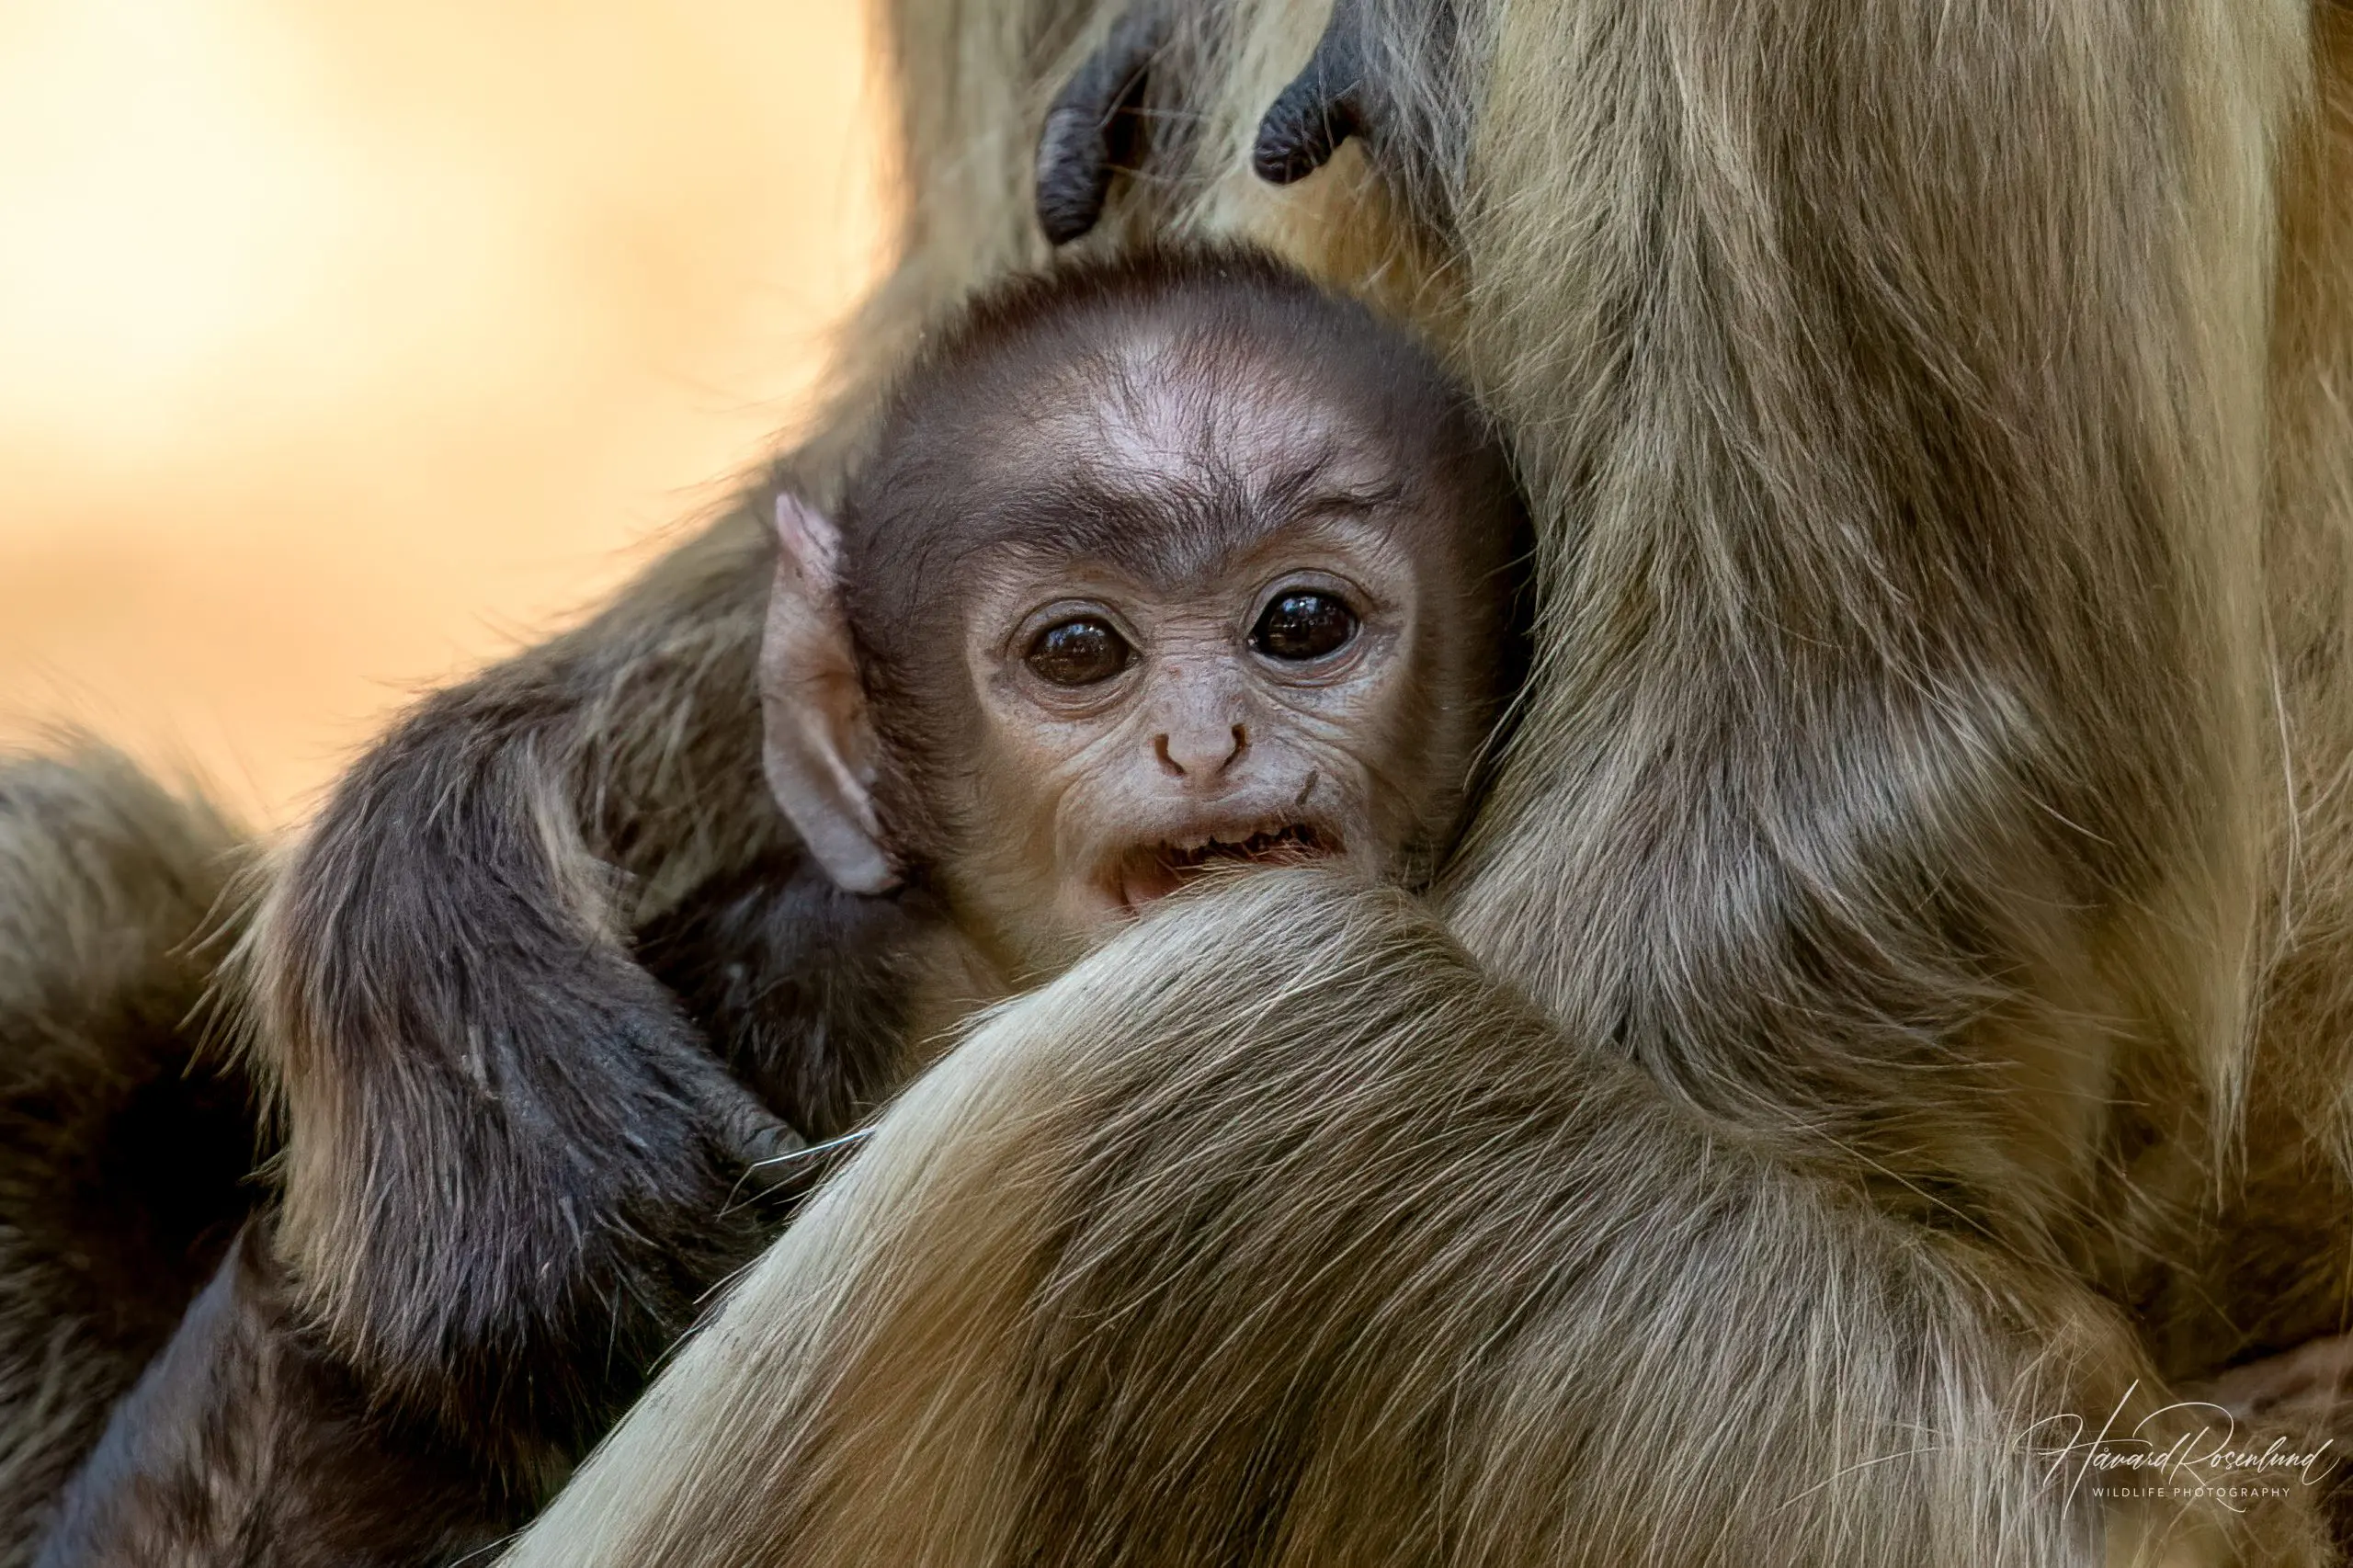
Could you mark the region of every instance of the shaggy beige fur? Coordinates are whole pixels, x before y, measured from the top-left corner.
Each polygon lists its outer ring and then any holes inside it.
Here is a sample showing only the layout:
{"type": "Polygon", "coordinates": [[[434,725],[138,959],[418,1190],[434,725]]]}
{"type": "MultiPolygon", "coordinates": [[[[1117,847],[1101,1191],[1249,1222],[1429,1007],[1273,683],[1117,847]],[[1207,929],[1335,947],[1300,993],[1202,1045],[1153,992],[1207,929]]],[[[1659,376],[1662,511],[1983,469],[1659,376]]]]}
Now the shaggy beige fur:
{"type": "MultiPolygon", "coordinates": [[[[2353,25],[2286,0],[2173,0],[2148,6],[1805,0],[1464,0],[1449,50],[1430,50],[1415,0],[1366,6],[1395,124],[1291,191],[1253,184],[1244,157],[1256,117],[1303,57],[1321,19],[1274,0],[1184,6],[1148,99],[1165,132],[1093,244],[1167,229],[1248,233],[1419,322],[1503,421],[1539,520],[1545,595],[1532,695],[1438,915],[1290,873],[1187,902],[979,1028],[881,1122],[872,1145],[749,1278],[511,1558],[520,1563],[2315,1562],[2317,1493],[2103,1496],[2068,1419],[2131,1427],[2181,1381],[2346,1325],[2353,1133],[2353,807],[2346,645],[2353,499],[2353,25]]],[[[912,199],[904,264],[865,335],[886,347],[975,279],[1040,257],[1020,214],[1029,136],[1116,6],[976,0],[899,13],[912,199]]],[[[2197,1412],[2151,1417],[2161,1444],[2197,1412]]]]}

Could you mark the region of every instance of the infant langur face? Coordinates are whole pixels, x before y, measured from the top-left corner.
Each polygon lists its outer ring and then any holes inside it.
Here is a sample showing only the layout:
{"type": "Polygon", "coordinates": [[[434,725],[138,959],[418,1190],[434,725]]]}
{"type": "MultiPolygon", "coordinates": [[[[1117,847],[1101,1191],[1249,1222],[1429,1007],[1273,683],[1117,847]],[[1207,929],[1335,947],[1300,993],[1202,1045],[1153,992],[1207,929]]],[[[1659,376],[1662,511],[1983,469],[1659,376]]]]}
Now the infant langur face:
{"type": "Polygon", "coordinates": [[[779,499],[779,571],[763,662],[767,774],[805,846],[846,889],[875,892],[912,877],[945,894],[960,927],[1016,973],[1047,973],[1156,900],[1214,869],[1322,859],[1375,877],[1418,878],[1445,847],[1504,684],[1518,513],[1501,461],[1460,396],[1410,340],[1266,259],[1220,253],[1072,270],[1008,290],[938,337],[899,392],[836,526],[792,495],[779,499]]]}
{"type": "Polygon", "coordinates": [[[1131,402],[1112,409],[1072,472],[1037,475],[1026,496],[1038,525],[970,565],[974,585],[963,654],[982,718],[972,818],[993,830],[971,845],[964,890],[989,902],[1011,892],[1063,941],[1080,940],[1211,869],[1330,858],[1386,876],[1451,818],[1483,704],[1448,657],[1446,618],[1461,615],[1439,517],[1414,515],[1438,503],[1389,469],[1368,434],[1302,403],[1296,389],[1274,410],[1238,401],[1211,412],[1131,402]],[[1054,517],[1039,495],[1075,497],[1095,517],[1054,517]]]}

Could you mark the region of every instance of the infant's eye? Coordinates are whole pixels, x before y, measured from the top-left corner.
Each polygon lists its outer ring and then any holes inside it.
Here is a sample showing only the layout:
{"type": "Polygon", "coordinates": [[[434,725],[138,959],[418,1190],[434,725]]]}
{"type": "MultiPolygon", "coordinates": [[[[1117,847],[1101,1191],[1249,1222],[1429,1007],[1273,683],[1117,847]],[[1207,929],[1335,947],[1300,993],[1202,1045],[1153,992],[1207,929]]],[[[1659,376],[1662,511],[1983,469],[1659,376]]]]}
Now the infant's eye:
{"type": "Polygon", "coordinates": [[[1251,645],[1265,656],[1287,662],[1304,662],[1323,657],[1345,646],[1354,636],[1359,625],[1356,614],[1343,600],[1330,594],[1305,590],[1281,594],[1267,606],[1250,635],[1251,645]]]}
{"type": "Polygon", "coordinates": [[[1122,672],[1131,662],[1131,649],[1124,638],[1106,621],[1093,617],[1079,617],[1046,627],[1034,635],[1025,654],[1025,663],[1042,679],[1062,687],[1083,687],[1107,681],[1122,672]]]}

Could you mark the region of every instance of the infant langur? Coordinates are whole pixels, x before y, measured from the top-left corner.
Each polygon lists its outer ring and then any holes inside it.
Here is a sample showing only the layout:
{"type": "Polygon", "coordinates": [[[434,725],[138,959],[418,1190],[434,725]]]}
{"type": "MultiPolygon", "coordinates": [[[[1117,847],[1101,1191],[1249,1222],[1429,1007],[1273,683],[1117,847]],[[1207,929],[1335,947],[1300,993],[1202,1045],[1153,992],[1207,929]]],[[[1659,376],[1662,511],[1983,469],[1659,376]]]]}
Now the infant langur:
{"type": "Polygon", "coordinates": [[[1469,779],[1514,672],[1521,513],[1503,460],[1469,403],[1411,339],[1270,259],[1217,251],[1071,267],[983,298],[905,377],[836,518],[787,496],[779,504],[779,566],[763,659],[767,773],[812,855],[845,889],[879,893],[905,881],[928,888],[1006,986],[1060,969],[1124,917],[1211,867],[1323,860],[1407,882],[1427,877],[1454,832],[1469,779]]]}
{"type": "MultiPolygon", "coordinates": [[[[1445,850],[1510,671],[1518,506],[1472,410],[1409,340],[1264,258],[1198,254],[1071,269],[992,293],[938,336],[904,381],[835,521],[788,500],[762,675],[767,772],[826,886],[797,857],[771,856],[748,891],[731,868],[637,945],[685,1006],[637,1013],[578,976],[611,976],[528,878],[448,893],[506,912],[516,934],[451,976],[518,969],[591,999],[609,1035],[576,1040],[501,1023],[437,1093],[411,1012],[367,1013],[329,1067],[323,1030],[300,1038],[311,1066],[287,1191],[302,1194],[316,1266],[286,1264],[267,1229],[248,1230],[76,1483],[59,1537],[79,1562],[442,1562],[506,1531],[635,1392],[672,1327],[824,1168],[756,1111],[829,1141],[970,1008],[1042,980],[1135,911],[1215,865],[1320,858],[1405,881],[1426,878],[1445,850]],[[783,1144],[772,1204],[718,1204],[710,1146],[754,1155],[783,1144]],[[315,1267],[342,1295],[314,1332],[297,1267],[315,1267]],[[745,1075],[740,1101],[710,1087],[722,1062],[745,1075]],[[717,1109],[704,1126],[676,1113],[690,1092],[717,1109]],[[437,1271],[414,1255],[427,1244],[457,1254],[437,1271]],[[594,1141],[624,1139],[608,1168],[594,1141]]],[[[385,865],[333,831],[308,853],[385,865]]],[[[432,792],[415,797],[418,820],[473,821],[432,792]]]]}

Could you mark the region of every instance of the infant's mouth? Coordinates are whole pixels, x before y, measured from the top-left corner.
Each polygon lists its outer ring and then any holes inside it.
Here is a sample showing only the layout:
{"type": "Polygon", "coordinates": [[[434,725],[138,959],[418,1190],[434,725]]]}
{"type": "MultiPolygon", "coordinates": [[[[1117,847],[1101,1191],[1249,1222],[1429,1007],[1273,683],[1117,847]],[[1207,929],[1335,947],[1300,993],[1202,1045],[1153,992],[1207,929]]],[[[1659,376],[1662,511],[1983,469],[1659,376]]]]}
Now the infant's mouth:
{"type": "Polygon", "coordinates": [[[1132,910],[1173,892],[1203,874],[1225,867],[1294,865],[1338,854],[1341,847],[1335,835],[1306,822],[1285,822],[1244,830],[1225,829],[1141,846],[1119,858],[1108,882],[1121,903],[1132,910]]]}

